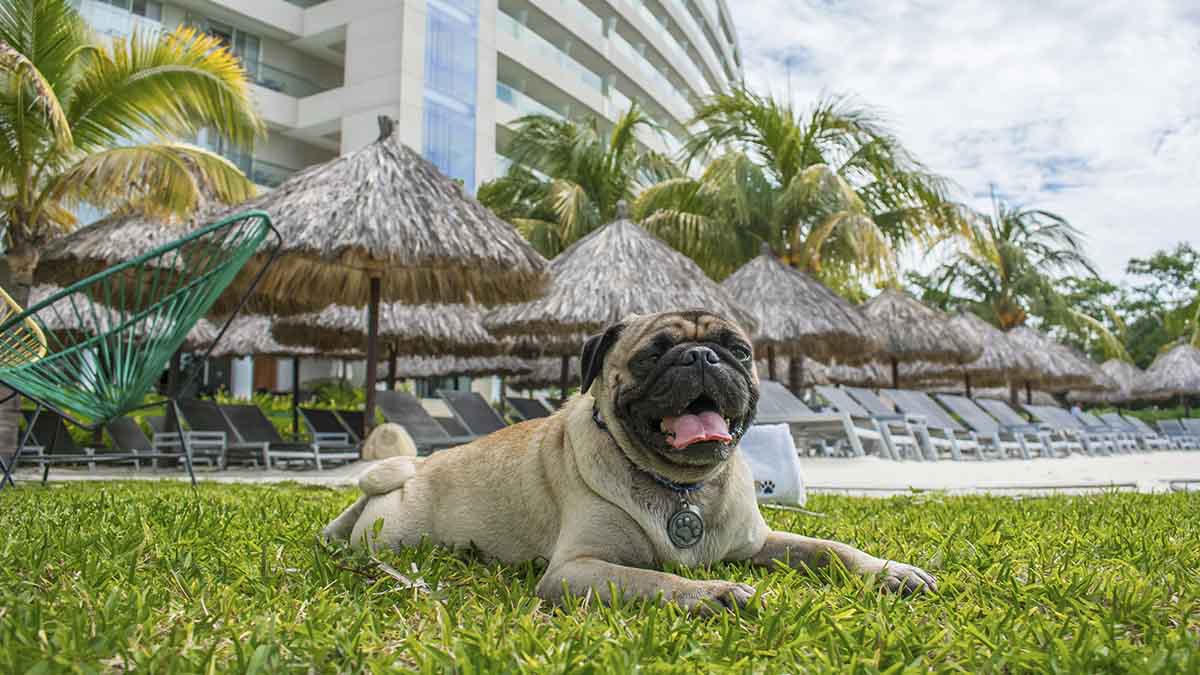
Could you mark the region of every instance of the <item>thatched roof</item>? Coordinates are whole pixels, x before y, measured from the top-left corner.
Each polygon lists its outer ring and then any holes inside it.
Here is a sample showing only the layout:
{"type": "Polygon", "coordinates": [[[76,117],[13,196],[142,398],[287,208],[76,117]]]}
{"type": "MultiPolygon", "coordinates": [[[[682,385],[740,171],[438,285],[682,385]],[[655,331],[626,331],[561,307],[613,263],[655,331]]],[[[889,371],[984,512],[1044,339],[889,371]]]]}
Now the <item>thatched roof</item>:
{"type": "Polygon", "coordinates": [[[1061,391],[1069,389],[1086,389],[1116,387],[1114,383],[1090,360],[1068,347],[1027,326],[1020,326],[1009,330],[1007,334],[1013,345],[1031,360],[1032,369],[1020,382],[1030,382],[1035,388],[1051,391],[1061,391]]]}
{"type": "MultiPolygon", "coordinates": [[[[381,344],[395,348],[398,354],[433,356],[443,355],[472,356],[495,355],[504,347],[484,329],[481,310],[465,305],[406,305],[388,303],[380,306],[379,333],[381,344]]],[[[317,312],[282,318],[272,324],[273,335],[281,344],[314,348],[321,351],[352,349],[363,349],[367,339],[367,308],[336,305],[317,312]]]]}
{"type": "MultiPolygon", "coordinates": [[[[400,141],[393,121],[380,116],[381,138],[358,150],[299,172],[271,191],[235,207],[230,213],[253,209],[266,210],[283,239],[283,253],[265,276],[259,291],[289,309],[304,306],[314,310],[336,303],[355,306],[368,305],[370,277],[381,278],[382,302],[429,303],[494,303],[527,300],[538,297],[545,283],[546,261],[508,224],[474,199],[463,194],[460,184],[444,175],[429,161],[400,141]]],[[[263,261],[254,259],[247,268],[252,274],[263,261]]]]}
{"type": "Polygon", "coordinates": [[[273,356],[292,356],[315,357],[321,354],[313,348],[282,345],[273,338],[272,330],[273,317],[258,315],[250,315],[236,317],[211,353],[212,357],[273,356]]]}
{"type": "Polygon", "coordinates": [[[1076,402],[1117,404],[1140,399],[1140,392],[1145,383],[1145,372],[1130,363],[1117,359],[1110,359],[1101,365],[1101,369],[1114,381],[1116,387],[1110,390],[1074,390],[1068,393],[1068,399],[1076,402]]]}
{"type": "Polygon", "coordinates": [[[1161,399],[1181,395],[1194,396],[1200,394],[1200,350],[1187,344],[1181,344],[1158,356],[1145,372],[1143,393],[1146,398],[1161,399]]]}
{"type": "Polygon", "coordinates": [[[855,307],[822,284],[804,273],[783,264],[765,247],[763,253],[740,268],[721,284],[740,305],[753,315],[759,325],[753,336],[757,348],[773,348],[778,355],[800,355],[821,360],[839,359],[844,362],[865,359],[879,347],[879,340],[869,321],[855,307]]]}
{"type": "MultiPolygon", "coordinates": [[[[37,314],[43,326],[57,344],[50,344],[51,351],[74,344],[101,332],[110,330],[127,320],[127,314],[88,300],[83,295],[75,294],[71,300],[63,299],[37,314]]],[[[209,344],[216,336],[217,327],[202,318],[187,335],[183,346],[185,350],[201,349],[209,344]]],[[[33,288],[30,293],[29,306],[39,303],[60,292],[63,288],[50,284],[43,284],[33,288]]]]}
{"type": "MultiPolygon", "coordinates": [[[[891,373],[887,368],[874,361],[855,366],[836,364],[824,366],[823,376],[829,383],[834,384],[859,387],[884,388],[893,386],[891,373]]],[[[806,361],[806,367],[812,367],[812,362],[806,361]]]]}
{"type": "Polygon", "coordinates": [[[590,333],[577,333],[557,335],[553,334],[543,335],[518,335],[502,338],[503,352],[527,359],[536,359],[543,357],[577,356],[581,353],[583,345],[590,336],[590,333]]]}
{"type": "Polygon", "coordinates": [[[926,383],[964,381],[964,376],[969,375],[973,385],[1003,385],[1011,380],[1022,380],[1036,376],[1033,361],[1002,331],[973,313],[961,312],[950,318],[950,328],[955,334],[968,336],[971,341],[982,345],[982,352],[978,358],[966,363],[943,363],[920,361],[900,365],[900,374],[903,382],[922,382],[926,383]]]}
{"type": "MultiPolygon", "coordinates": [[[[1011,392],[1008,388],[1000,387],[986,388],[977,390],[973,390],[972,395],[976,398],[984,398],[996,400],[1010,401],[1011,392]]],[[[1031,390],[1033,405],[1052,405],[1056,406],[1060,404],[1051,393],[1038,390],[1031,390]]],[[[1022,403],[1026,401],[1026,392],[1020,391],[1019,398],[1022,403]]],[[[949,388],[944,390],[939,389],[938,391],[946,391],[950,393],[958,393],[960,390],[949,388]]]]}
{"type": "Polygon", "coordinates": [[[862,312],[874,325],[883,340],[877,357],[883,360],[892,359],[900,362],[913,361],[924,361],[963,364],[971,362],[981,355],[983,346],[973,332],[960,330],[946,314],[928,307],[902,291],[888,289],[862,305],[862,312]]]}
{"type": "MultiPolygon", "coordinates": [[[[804,358],[799,387],[806,387],[831,384],[827,376],[828,367],[810,358],[804,358]]],[[[776,379],[781,382],[790,386],[789,376],[790,357],[775,357],[776,379]]],[[[765,357],[756,360],[757,375],[762,379],[767,379],[769,375],[768,361],[765,357]]]]}
{"type": "MultiPolygon", "coordinates": [[[[507,380],[506,385],[514,389],[555,389],[560,386],[561,368],[561,358],[546,357],[526,360],[526,364],[530,369],[529,373],[517,376],[507,380]]],[[[569,362],[567,387],[580,386],[579,358],[573,358],[569,362]]]]}
{"type": "Polygon", "coordinates": [[[181,238],[196,227],[192,222],[151,218],[137,213],[123,213],[106,217],[49,242],[42,248],[34,278],[37,283],[65,286],[91,275],[181,238]]]}
{"type": "Polygon", "coordinates": [[[523,361],[514,357],[501,356],[497,357],[402,357],[397,359],[397,376],[405,378],[455,377],[460,376],[475,377],[495,375],[503,375],[507,376],[524,374],[530,372],[530,367],[523,361]]]}
{"type": "Polygon", "coordinates": [[[740,322],[751,331],[755,322],[725,290],[706,276],[696,263],[651,235],[629,220],[622,217],[576,242],[550,263],[551,286],[544,298],[529,302],[499,307],[486,317],[485,323],[496,335],[592,333],[632,313],[641,314],[672,310],[703,309],[718,313],[740,322]]]}

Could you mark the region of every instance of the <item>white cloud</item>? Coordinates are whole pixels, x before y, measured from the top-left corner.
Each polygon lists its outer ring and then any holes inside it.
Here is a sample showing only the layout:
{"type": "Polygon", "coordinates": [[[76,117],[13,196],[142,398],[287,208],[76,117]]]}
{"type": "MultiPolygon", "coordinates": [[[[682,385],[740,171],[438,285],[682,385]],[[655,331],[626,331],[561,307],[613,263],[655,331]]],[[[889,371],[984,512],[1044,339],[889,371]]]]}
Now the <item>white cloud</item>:
{"type": "Polygon", "coordinates": [[[1087,234],[1089,252],[1107,277],[1120,277],[1127,259],[1187,241],[1200,248],[1200,6],[1191,1],[1046,0],[729,0],[743,51],[747,83],[758,90],[791,97],[801,108],[824,93],[844,93],[881,110],[895,132],[925,164],[959,183],[964,201],[986,209],[990,183],[1018,203],[1058,212],[1087,234]]]}

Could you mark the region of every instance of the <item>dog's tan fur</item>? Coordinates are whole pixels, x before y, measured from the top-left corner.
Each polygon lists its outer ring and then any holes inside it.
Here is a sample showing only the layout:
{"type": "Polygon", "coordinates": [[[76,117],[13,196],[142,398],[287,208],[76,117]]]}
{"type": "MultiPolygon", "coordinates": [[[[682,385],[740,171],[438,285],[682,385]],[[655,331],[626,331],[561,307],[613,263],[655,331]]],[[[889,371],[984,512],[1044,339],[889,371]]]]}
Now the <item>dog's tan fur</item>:
{"type": "Polygon", "coordinates": [[[695,611],[746,603],[755,589],[733,582],[693,580],[654,570],[669,561],[695,567],[722,561],[750,560],[757,564],[820,567],[836,557],[850,570],[880,576],[885,586],[896,591],[933,588],[933,578],[915,567],[876,558],[844,544],[769,530],[757,506],[750,472],[739,452],[715,466],[687,467],[665,462],[629,437],[619,423],[602,430],[593,420],[593,406],[606,421],[617,419],[609,393],[632,375],[627,366],[629,356],[648,338],[667,329],[677,340],[701,340],[713,329],[737,327],[717,316],[667,313],[626,319],[622,333],[605,357],[603,370],[588,392],[576,396],[551,417],[517,424],[466,445],[419,459],[400,457],[385,461],[361,480],[364,496],[325,529],[326,536],[379,546],[416,545],[424,536],[443,546],[472,547],[487,556],[509,563],[541,558],[550,562],[537,590],[540,596],[557,602],[565,589],[576,594],[591,592],[608,601],[611,584],[626,595],[647,598],[663,597],[695,611]],[[646,470],[682,483],[705,483],[687,499],[701,508],[706,525],[703,539],[692,548],[679,549],[669,540],[664,523],[679,504],[679,496],[657,484],[646,470]]]}

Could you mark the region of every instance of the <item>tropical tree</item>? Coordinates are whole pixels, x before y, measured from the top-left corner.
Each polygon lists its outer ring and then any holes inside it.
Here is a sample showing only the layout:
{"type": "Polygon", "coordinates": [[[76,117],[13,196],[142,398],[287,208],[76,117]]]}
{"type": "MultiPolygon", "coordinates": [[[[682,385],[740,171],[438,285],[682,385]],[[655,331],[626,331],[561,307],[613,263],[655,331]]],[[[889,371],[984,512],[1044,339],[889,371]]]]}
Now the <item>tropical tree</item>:
{"type": "Polygon", "coordinates": [[[1030,315],[1045,316],[1066,316],[1072,311],[1055,285],[1061,275],[1080,272],[1095,277],[1094,267],[1084,252],[1082,234],[1063,217],[1045,210],[1021,208],[1007,204],[993,195],[992,214],[976,216],[962,235],[946,241],[951,249],[948,256],[926,280],[925,296],[954,298],[961,308],[969,309],[1005,330],[1025,324],[1030,315]]]}
{"type": "Polygon", "coordinates": [[[39,245],[77,225],[75,213],[85,203],[109,212],[135,208],[158,216],[186,216],[205,190],[227,202],[241,201],[252,194],[252,185],[232,163],[216,154],[183,142],[205,129],[246,150],[265,129],[251,100],[245,74],[238,60],[216,39],[183,27],[162,36],[144,32],[125,39],[104,40],[93,34],[67,0],[0,0],[0,224],[17,300],[24,302],[38,258],[39,245]]]}
{"type": "Polygon", "coordinates": [[[697,130],[685,148],[689,162],[713,156],[698,177],[678,176],[649,187],[638,197],[636,212],[644,223],[697,261],[718,279],[755,255],[765,241],[789,263],[839,285],[854,285],[863,272],[876,280],[895,280],[897,249],[912,242],[928,242],[941,233],[963,227],[962,207],[950,201],[948,182],[925,169],[880,122],[877,115],[842,98],[825,98],[801,113],[788,104],[741,88],[715,96],[700,106],[693,121],[697,130]]]}
{"type": "MultiPolygon", "coordinates": [[[[205,129],[246,150],[265,129],[251,100],[245,74],[238,60],[216,40],[184,27],[166,35],[136,34],[130,39],[101,40],[91,32],[67,0],[0,0],[0,226],[11,276],[10,292],[22,304],[26,304],[41,244],[77,225],[75,213],[85,203],[106,211],[137,209],[152,215],[183,217],[193,210],[202,191],[231,204],[251,196],[253,187],[234,165],[218,155],[182,142],[205,129]]],[[[13,449],[19,416],[16,398],[0,410],[0,451],[13,449]]]]}
{"type": "Polygon", "coordinates": [[[616,217],[618,201],[631,201],[642,188],[666,177],[680,175],[679,169],[665,156],[638,145],[636,136],[639,129],[655,130],[657,126],[634,104],[607,133],[602,132],[599,120],[573,121],[542,115],[530,115],[517,120],[514,133],[505,150],[513,163],[507,175],[481,185],[477,198],[503,218],[514,224],[543,255],[553,257],[574,242],[616,217]]]}

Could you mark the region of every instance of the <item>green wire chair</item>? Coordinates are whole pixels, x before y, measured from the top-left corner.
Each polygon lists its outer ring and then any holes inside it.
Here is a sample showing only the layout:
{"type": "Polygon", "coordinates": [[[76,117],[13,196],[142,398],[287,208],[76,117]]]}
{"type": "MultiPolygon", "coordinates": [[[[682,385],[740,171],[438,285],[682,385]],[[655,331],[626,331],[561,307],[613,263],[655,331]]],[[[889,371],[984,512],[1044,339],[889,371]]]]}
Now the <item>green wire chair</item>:
{"type": "MultiPolygon", "coordinates": [[[[281,241],[266,213],[256,211],[240,214],[205,227],[177,241],[83,279],[0,323],[0,382],[38,403],[33,418],[20,440],[12,463],[15,467],[41,409],[52,409],[74,424],[93,431],[118,418],[150,405],[143,402],[195,323],[207,313],[255,253],[266,253],[269,259],[240,298],[213,345],[217,343],[278,252],[281,241]],[[27,338],[32,320],[46,340],[43,354],[36,353],[38,342],[27,338]],[[88,331],[55,332],[52,326],[85,325],[88,331]]],[[[189,478],[196,483],[186,434],[176,428],[189,478]]],[[[168,393],[170,405],[178,420],[176,396],[187,389],[186,382],[168,393]]],[[[6,480],[12,485],[11,467],[1,462],[0,489],[6,480]]],[[[48,475],[50,462],[43,459],[43,482],[48,475]]]]}

